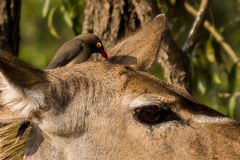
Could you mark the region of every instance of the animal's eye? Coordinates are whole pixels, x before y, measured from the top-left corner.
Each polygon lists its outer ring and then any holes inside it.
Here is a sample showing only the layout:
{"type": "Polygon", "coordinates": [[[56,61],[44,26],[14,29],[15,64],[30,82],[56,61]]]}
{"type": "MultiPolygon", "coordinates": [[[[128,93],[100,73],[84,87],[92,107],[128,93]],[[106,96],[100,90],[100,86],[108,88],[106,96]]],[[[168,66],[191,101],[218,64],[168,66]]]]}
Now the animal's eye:
{"type": "Polygon", "coordinates": [[[101,48],[102,45],[99,41],[96,45],[97,48],[101,48]]]}
{"type": "Polygon", "coordinates": [[[164,122],[174,120],[181,120],[179,116],[177,114],[167,107],[164,107],[156,105],[148,105],[150,106],[139,107],[141,108],[136,108],[134,111],[134,116],[138,122],[143,123],[149,125],[153,125],[164,122]]]}

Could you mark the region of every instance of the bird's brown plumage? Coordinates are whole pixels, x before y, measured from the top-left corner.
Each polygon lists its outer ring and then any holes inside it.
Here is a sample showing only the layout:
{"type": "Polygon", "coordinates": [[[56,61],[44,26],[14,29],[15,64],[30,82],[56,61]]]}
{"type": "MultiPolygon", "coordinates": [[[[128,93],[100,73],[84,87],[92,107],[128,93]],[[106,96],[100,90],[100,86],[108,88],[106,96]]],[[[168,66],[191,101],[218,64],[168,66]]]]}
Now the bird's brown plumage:
{"type": "Polygon", "coordinates": [[[47,68],[50,69],[58,67],[64,66],[74,59],[74,58],[79,57],[78,59],[78,63],[84,62],[90,58],[91,54],[97,52],[102,54],[104,58],[107,58],[106,53],[104,50],[104,48],[101,41],[96,35],[89,33],[85,34],[82,34],[78,36],[77,36],[63,44],[58,50],[53,58],[49,64],[47,68]],[[97,45],[99,42],[101,45],[98,49],[97,45]]]}

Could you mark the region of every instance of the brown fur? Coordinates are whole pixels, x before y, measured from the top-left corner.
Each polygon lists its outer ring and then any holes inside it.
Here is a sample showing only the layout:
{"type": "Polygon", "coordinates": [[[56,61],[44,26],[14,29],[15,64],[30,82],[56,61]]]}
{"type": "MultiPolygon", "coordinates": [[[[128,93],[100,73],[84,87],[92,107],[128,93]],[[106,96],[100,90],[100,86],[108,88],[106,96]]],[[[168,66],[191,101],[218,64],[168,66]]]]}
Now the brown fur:
{"type": "MultiPolygon", "coordinates": [[[[18,159],[24,154],[26,160],[49,159],[75,159],[129,159],[133,160],[178,159],[239,159],[240,143],[240,125],[235,121],[220,114],[215,111],[200,104],[185,90],[177,86],[161,81],[144,71],[148,70],[157,57],[159,37],[157,36],[147,43],[139,46],[145,52],[132,49],[135,45],[132,41],[131,37],[118,44],[112,52],[112,59],[108,61],[93,62],[91,61],[69,67],[65,67],[44,71],[39,70],[11,57],[6,58],[0,55],[0,63],[1,73],[0,84],[1,92],[0,96],[1,102],[0,111],[1,115],[7,114],[8,118],[3,117],[5,121],[9,119],[16,122],[0,128],[0,152],[0,159],[18,159]],[[167,111],[162,116],[170,116],[155,124],[144,123],[136,117],[136,109],[141,109],[150,106],[156,106],[167,111]],[[30,120],[33,124],[31,131],[22,138],[19,142],[15,143],[15,137],[18,125],[16,117],[30,120]],[[126,64],[129,57],[124,53],[128,54],[137,61],[132,65],[126,64]],[[12,99],[10,92],[17,95],[15,99],[12,99]],[[10,69],[19,76],[11,75],[10,69]],[[126,42],[133,43],[129,47],[126,42]],[[176,114],[176,118],[170,114],[176,114]],[[27,136],[26,147],[24,145],[27,136]],[[144,45],[149,46],[144,49],[144,45]],[[3,84],[8,87],[4,88],[3,84]],[[144,61],[144,53],[146,58],[144,61]]],[[[162,28],[159,21],[153,24],[153,29],[144,34],[154,35],[150,32],[155,33],[157,26],[162,28]]],[[[160,37],[164,32],[158,32],[160,37]]]]}

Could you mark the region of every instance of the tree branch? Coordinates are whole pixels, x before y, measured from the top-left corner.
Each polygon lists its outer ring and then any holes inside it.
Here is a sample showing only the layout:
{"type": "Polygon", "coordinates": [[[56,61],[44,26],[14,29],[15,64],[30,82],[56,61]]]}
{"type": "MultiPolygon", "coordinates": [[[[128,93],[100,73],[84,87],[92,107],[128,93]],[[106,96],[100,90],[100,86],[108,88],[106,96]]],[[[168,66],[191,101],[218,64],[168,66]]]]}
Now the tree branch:
{"type": "Polygon", "coordinates": [[[219,97],[223,98],[236,97],[240,97],[240,92],[236,92],[234,93],[220,93],[219,94],[218,93],[219,97]]]}
{"type": "MultiPolygon", "coordinates": [[[[231,47],[225,40],[222,36],[209,22],[210,21],[205,20],[204,25],[204,26],[212,35],[215,39],[221,46],[226,53],[234,63],[238,63],[239,61],[239,60],[236,54],[231,47]]],[[[190,3],[185,2],[185,9],[192,15],[196,17],[197,17],[197,12],[195,8],[189,4],[190,3]]]]}
{"type": "Polygon", "coordinates": [[[196,14],[196,17],[192,27],[190,31],[187,39],[184,45],[183,50],[185,53],[190,54],[192,53],[197,42],[200,34],[199,34],[202,27],[206,18],[207,13],[209,6],[211,2],[211,0],[201,0],[201,2],[199,10],[196,14]]]}

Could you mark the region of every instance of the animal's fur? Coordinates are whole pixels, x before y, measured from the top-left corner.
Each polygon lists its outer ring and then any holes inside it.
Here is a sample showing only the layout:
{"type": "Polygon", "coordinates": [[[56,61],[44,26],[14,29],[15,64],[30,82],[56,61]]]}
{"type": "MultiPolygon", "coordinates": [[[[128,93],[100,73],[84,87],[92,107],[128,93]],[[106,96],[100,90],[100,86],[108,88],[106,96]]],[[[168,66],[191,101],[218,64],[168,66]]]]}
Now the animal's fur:
{"type": "Polygon", "coordinates": [[[27,129],[24,135],[20,137],[17,137],[17,131],[20,125],[20,123],[18,122],[13,122],[15,123],[1,124],[0,125],[1,126],[0,133],[0,151],[1,149],[0,155],[0,159],[3,160],[19,160],[23,159],[24,152],[25,148],[25,142],[27,137],[28,137],[31,126],[27,129]]]}

